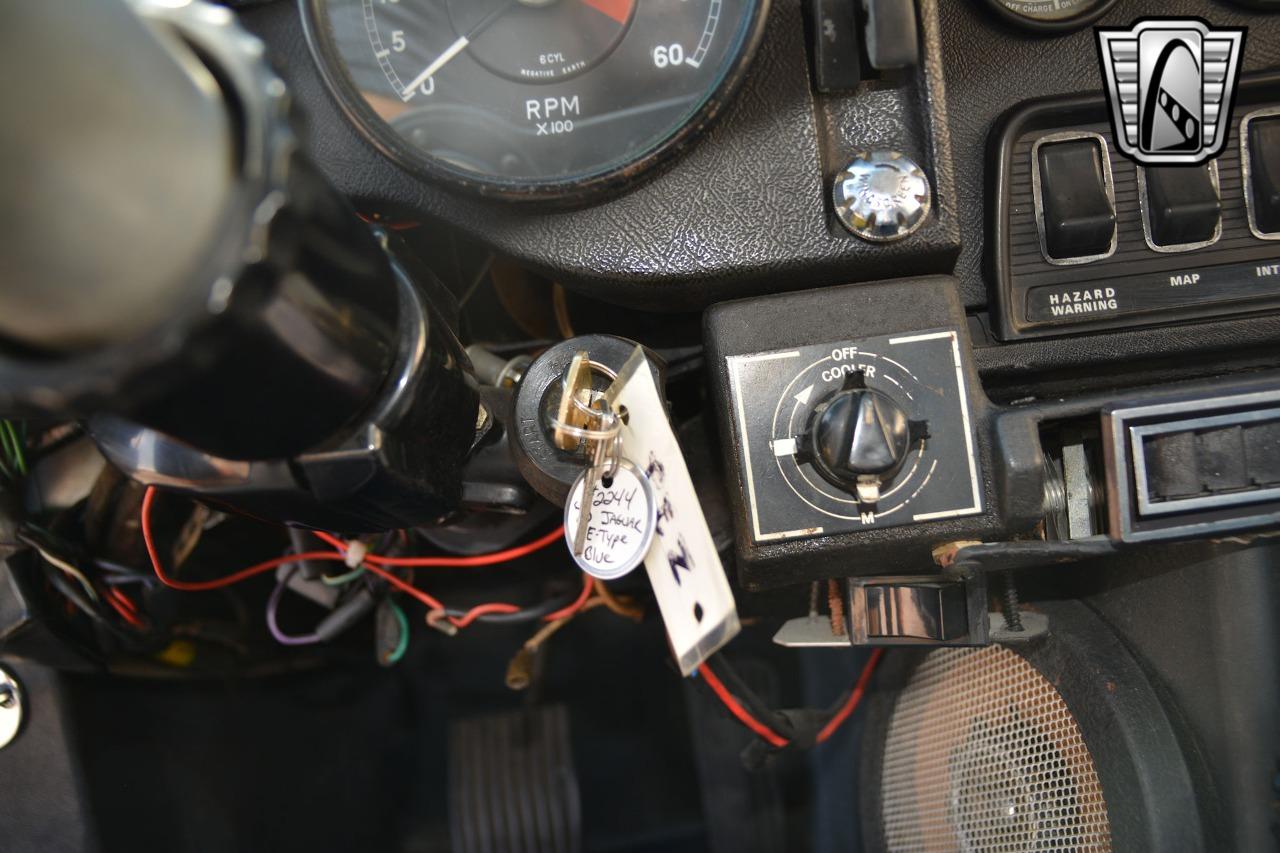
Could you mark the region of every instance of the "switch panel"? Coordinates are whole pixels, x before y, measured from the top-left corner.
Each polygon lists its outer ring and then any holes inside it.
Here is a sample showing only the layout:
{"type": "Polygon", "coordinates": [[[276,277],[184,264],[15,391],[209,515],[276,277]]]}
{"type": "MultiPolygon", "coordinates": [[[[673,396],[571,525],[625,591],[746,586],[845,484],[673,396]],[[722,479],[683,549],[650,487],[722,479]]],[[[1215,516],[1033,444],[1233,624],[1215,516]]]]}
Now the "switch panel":
{"type": "Polygon", "coordinates": [[[1150,248],[1158,252],[1189,251],[1207,247],[1218,240],[1222,231],[1222,208],[1219,190],[1218,169],[1215,161],[1203,166],[1171,166],[1139,168],[1137,172],[1145,235],[1150,248]]]}
{"type": "Polygon", "coordinates": [[[1033,148],[1033,178],[1038,226],[1045,258],[1052,264],[1078,264],[1105,258],[1116,250],[1116,220],[1113,183],[1106,141],[1097,134],[1065,133],[1043,137],[1033,148]]]}
{"type": "Polygon", "coordinates": [[[976,514],[982,512],[981,476],[966,378],[962,369],[959,336],[955,329],[937,329],[913,333],[844,340],[731,356],[727,359],[732,417],[746,483],[751,538],[760,543],[890,527],[976,514]]]}
{"type": "Polygon", "coordinates": [[[1177,321],[1195,321],[1280,308],[1280,73],[1242,76],[1227,145],[1220,156],[1203,166],[1141,167],[1117,150],[1105,98],[1101,94],[1031,101],[1010,112],[990,142],[998,157],[992,165],[993,232],[986,242],[994,284],[993,317],[996,334],[1003,340],[1064,335],[1177,321]],[[1092,158],[1101,150],[1108,156],[1098,164],[1092,158]]]}
{"type": "Polygon", "coordinates": [[[1266,109],[1249,114],[1242,121],[1242,141],[1247,184],[1246,188],[1250,226],[1256,236],[1272,239],[1280,239],[1280,110],[1266,109]]]}

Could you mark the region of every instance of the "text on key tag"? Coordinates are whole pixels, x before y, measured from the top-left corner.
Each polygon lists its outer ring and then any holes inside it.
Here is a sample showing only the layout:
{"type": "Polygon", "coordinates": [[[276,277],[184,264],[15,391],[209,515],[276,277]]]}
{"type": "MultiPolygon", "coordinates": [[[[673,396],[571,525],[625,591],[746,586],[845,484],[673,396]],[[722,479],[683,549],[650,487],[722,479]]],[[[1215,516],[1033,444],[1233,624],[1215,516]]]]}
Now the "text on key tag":
{"type": "Polygon", "coordinates": [[[615,383],[620,389],[611,399],[622,417],[622,457],[634,460],[649,478],[658,512],[653,541],[645,558],[646,569],[667,630],[668,637],[682,673],[688,675],[739,632],[740,624],[732,593],[683,456],[643,349],[638,346],[621,370],[615,383]]]}
{"type": "Polygon", "coordinates": [[[657,523],[657,508],[650,482],[642,472],[627,460],[621,460],[611,478],[592,478],[588,469],[572,485],[565,507],[565,530],[567,539],[578,527],[580,520],[586,519],[584,546],[580,553],[573,553],[573,559],[584,572],[603,580],[612,580],[627,574],[642,563],[651,545],[657,523]],[[585,490],[591,480],[594,487],[589,494],[585,490]]]}

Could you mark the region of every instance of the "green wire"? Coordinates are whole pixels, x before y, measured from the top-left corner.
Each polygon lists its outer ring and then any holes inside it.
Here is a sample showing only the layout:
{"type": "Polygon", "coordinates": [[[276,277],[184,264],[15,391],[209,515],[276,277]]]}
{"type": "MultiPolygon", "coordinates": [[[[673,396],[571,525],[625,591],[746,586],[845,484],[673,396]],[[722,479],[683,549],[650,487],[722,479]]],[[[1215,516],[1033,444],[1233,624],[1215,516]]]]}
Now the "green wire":
{"type": "Polygon", "coordinates": [[[386,602],[390,605],[400,627],[400,636],[397,645],[386,657],[386,665],[392,665],[400,661],[406,653],[409,644],[410,632],[409,622],[405,612],[393,601],[388,598],[386,602]]]}
{"type": "Polygon", "coordinates": [[[19,438],[12,422],[3,419],[0,423],[0,430],[4,432],[6,450],[9,454],[20,475],[26,475],[28,470],[22,443],[19,438]]]}
{"type": "Polygon", "coordinates": [[[366,571],[362,565],[353,570],[338,576],[321,575],[320,580],[327,586],[342,586],[358,578],[366,571]]]}
{"type": "Polygon", "coordinates": [[[0,422],[0,451],[3,451],[0,457],[0,469],[2,469],[6,478],[10,480],[16,480],[17,476],[15,472],[17,467],[16,460],[11,448],[7,432],[3,427],[3,422],[0,422]]]}
{"type": "Polygon", "coordinates": [[[7,428],[8,420],[0,420],[0,447],[9,461],[15,461],[14,449],[7,428]]]}
{"type": "MultiPolygon", "coordinates": [[[[8,423],[8,428],[16,450],[18,464],[22,474],[25,475],[28,473],[28,466],[25,453],[25,439],[20,439],[12,421],[8,423]]],[[[24,437],[25,435],[25,426],[24,428],[24,437]]]]}

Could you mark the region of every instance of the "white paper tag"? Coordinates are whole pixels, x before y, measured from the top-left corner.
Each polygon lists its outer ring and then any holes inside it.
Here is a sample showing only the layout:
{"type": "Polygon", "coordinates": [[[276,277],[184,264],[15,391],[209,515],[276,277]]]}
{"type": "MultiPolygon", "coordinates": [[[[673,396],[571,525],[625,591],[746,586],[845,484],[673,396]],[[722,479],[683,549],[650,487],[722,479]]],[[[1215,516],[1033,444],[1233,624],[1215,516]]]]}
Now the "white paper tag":
{"type": "Polygon", "coordinates": [[[642,349],[638,347],[619,373],[615,408],[624,406],[627,414],[622,430],[623,454],[649,478],[658,512],[654,538],[644,562],[681,672],[688,675],[741,630],[735,602],[686,465],[642,349]]]}
{"type": "Polygon", "coordinates": [[[651,486],[647,478],[628,461],[622,460],[608,486],[597,479],[587,510],[589,518],[584,549],[581,555],[572,554],[572,540],[581,516],[586,474],[580,475],[570,491],[565,510],[565,537],[575,562],[587,573],[604,581],[622,577],[640,565],[650,547],[656,524],[656,506],[651,486]]]}

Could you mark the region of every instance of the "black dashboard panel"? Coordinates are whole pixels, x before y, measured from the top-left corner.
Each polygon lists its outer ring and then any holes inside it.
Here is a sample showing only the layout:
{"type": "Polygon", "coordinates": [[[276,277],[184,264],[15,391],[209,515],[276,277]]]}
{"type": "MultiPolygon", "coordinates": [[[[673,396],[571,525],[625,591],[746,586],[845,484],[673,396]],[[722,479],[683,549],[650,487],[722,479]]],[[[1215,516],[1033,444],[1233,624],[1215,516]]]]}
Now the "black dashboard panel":
{"type": "MultiPolygon", "coordinates": [[[[402,171],[377,152],[342,115],[320,79],[302,36],[297,6],[283,2],[245,8],[244,18],[265,40],[313,125],[308,141],[315,158],[339,187],[376,213],[433,217],[460,228],[567,286],[611,301],[662,311],[694,310],[715,301],[783,290],[954,269],[966,307],[980,310],[989,302],[985,245],[989,135],[1000,115],[1031,98],[1097,91],[1101,85],[1091,29],[1045,37],[1014,28],[971,0],[920,0],[921,68],[911,75],[866,83],[855,95],[816,95],[808,75],[802,0],[776,0],[761,45],[743,86],[717,122],[662,171],[611,197],[577,208],[514,205],[463,197],[402,171]],[[936,214],[912,239],[896,245],[870,245],[847,235],[833,223],[826,184],[852,150],[871,145],[892,145],[921,160],[934,185],[936,214]]],[[[1280,64],[1280,19],[1215,0],[1129,0],[1117,4],[1098,24],[1119,26],[1145,15],[1198,15],[1218,25],[1250,27],[1244,62],[1245,73],[1280,64]]]]}
{"type": "Polygon", "coordinates": [[[283,75],[311,116],[310,153],[341,189],[374,210],[433,216],[482,237],[497,249],[572,287],[654,310],[695,310],[716,300],[796,288],[950,268],[960,244],[945,127],[901,119],[903,114],[925,110],[940,115],[944,106],[934,0],[920,3],[925,48],[921,71],[899,82],[879,84],[854,96],[835,96],[819,110],[811,93],[800,0],[779,0],[773,4],[760,50],[739,92],[715,125],[658,175],[600,203],[574,209],[478,201],[429,184],[395,167],[363,139],[340,111],[320,79],[301,32],[298,8],[285,2],[244,10],[244,21],[266,40],[283,75]],[[872,246],[845,233],[830,220],[827,181],[844,163],[826,160],[822,139],[841,136],[860,146],[887,144],[920,158],[935,184],[935,215],[911,240],[891,246],[872,246]]]}

